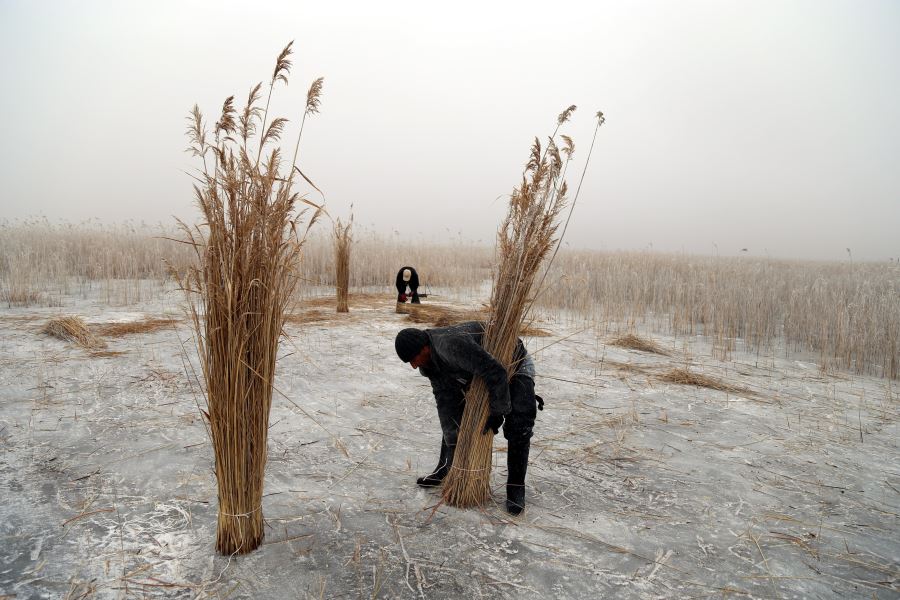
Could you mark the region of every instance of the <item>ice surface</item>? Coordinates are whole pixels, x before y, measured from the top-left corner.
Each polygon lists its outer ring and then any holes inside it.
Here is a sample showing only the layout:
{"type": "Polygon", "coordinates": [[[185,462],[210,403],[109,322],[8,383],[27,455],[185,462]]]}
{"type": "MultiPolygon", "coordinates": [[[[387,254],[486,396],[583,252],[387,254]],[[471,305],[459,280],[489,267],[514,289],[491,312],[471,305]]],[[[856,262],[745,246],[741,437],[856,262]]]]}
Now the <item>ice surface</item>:
{"type": "Polygon", "coordinates": [[[435,465],[441,436],[428,382],[395,357],[392,337],[409,322],[393,311],[393,296],[323,321],[288,328],[291,339],[283,343],[271,420],[264,511],[267,522],[265,545],[245,557],[215,555],[216,492],[211,450],[196,403],[203,403],[187,374],[197,360],[188,326],[107,340],[121,355],[101,357],[37,333],[45,318],[65,311],[95,323],[177,314],[178,296],[117,310],[86,299],[61,308],[0,310],[0,491],[0,598],[226,597],[231,598],[648,598],[717,597],[792,598],[898,597],[900,586],[900,477],[897,447],[898,392],[886,380],[819,371],[813,359],[736,354],[727,362],[715,360],[705,339],[653,336],[672,356],[645,354],[608,345],[607,325],[559,319],[539,323],[554,336],[526,340],[539,368],[538,391],[547,401],[536,425],[527,484],[528,509],[516,519],[504,512],[505,440],[497,438],[494,466],[495,504],[465,512],[440,504],[439,492],[415,487],[415,479],[435,465]],[[744,396],[657,381],[658,373],[685,366],[754,392],[744,396]]]}

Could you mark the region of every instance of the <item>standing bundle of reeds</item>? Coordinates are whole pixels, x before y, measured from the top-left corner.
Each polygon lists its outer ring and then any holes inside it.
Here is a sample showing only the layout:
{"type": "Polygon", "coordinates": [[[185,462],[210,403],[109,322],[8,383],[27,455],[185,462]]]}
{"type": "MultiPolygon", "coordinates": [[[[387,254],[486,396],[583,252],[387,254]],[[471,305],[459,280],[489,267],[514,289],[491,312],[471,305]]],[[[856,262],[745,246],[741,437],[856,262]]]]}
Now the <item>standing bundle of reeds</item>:
{"type": "MultiPolygon", "coordinates": [[[[564,144],[561,150],[556,144],[556,135],[561,125],[567,121],[576,107],[572,105],[558,116],[556,129],[544,149],[536,137],[520,184],[511,194],[508,212],[498,231],[498,270],[494,276],[489,317],[483,343],[485,349],[506,367],[510,377],[517,367],[513,360],[518,334],[533,300],[531,293],[535,279],[554,245],[556,232],[560,224],[558,218],[567,201],[566,169],[574,151],[574,144],[569,136],[561,136],[564,144]]],[[[465,507],[480,505],[490,497],[490,476],[493,435],[489,430],[487,434],[482,434],[489,412],[489,399],[486,387],[480,378],[476,378],[466,395],[464,412],[451,470],[444,482],[443,498],[451,505],[465,507]]],[[[598,113],[598,128],[602,121],[602,114],[598,113]]]]}
{"type": "Polygon", "coordinates": [[[343,224],[339,218],[335,221],[334,228],[335,278],[337,305],[336,312],[341,313],[349,312],[348,300],[349,296],[350,265],[351,231],[353,220],[352,214],[348,223],[343,224]]]}
{"type": "MultiPolygon", "coordinates": [[[[196,335],[205,388],[208,411],[204,411],[214,451],[219,505],[216,549],[224,554],[247,553],[260,545],[264,537],[262,506],[263,479],[267,456],[267,435],[277,351],[287,305],[296,286],[303,236],[297,233],[304,211],[294,211],[298,201],[309,203],[292,190],[295,163],[288,165],[289,175],[281,174],[283,161],[277,143],[287,120],[282,118],[268,119],[268,108],[274,86],[279,80],[288,83],[290,44],[280,53],[271,79],[266,108],[259,107],[261,83],[251,89],[245,108],[237,115],[230,96],[225,102],[211,141],[198,107],[193,107],[188,130],[192,152],[204,162],[194,185],[196,198],[204,218],[203,226],[192,229],[180,223],[196,253],[199,263],[181,276],[196,335]]],[[[316,112],[322,80],[317,80],[311,89],[304,115],[316,112]]],[[[322,208],[316,206],[305,231],[318,217],[322,208]]]]}

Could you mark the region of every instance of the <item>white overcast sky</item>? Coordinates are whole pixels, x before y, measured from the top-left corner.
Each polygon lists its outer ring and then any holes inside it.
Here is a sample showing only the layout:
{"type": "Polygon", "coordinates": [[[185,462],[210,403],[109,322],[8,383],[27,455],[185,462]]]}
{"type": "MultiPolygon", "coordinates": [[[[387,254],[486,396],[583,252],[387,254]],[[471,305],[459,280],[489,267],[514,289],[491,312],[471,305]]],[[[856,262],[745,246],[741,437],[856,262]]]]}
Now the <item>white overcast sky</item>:
{"type": "Polygon", "coordinates": [[[244,97],[252,84],[269,78],[276,55],[288,40],[297,40],[290,86],[275,90],[274,112],[298,123],[307,86],[318,75],[326,77],[321,113],[306,125],[300,166],[325,191],[331,212],[345,216],[352,201],[358,222],[367,228],[415,239],[491,241],[504,209],[502,198],[518,181],[533,136],[551,133],[556,115],[570,103],[580,107],[565,132],[575,137],[577,156],[584,160],[598,109],[607,115],[566,240],[573,246],[735,254],[745,247],[752,255],[843,259],[849,246],[855,258],[900,257],[900,2],[865,0],[657,2],[244,2],[0,1],[0,107],[4,115],[0,145],[0,219],[44,215],[51,219],[164,222],[198,218],[192,199],[184,116],[196,101],[213,123],[226,96],[244,97]]]}

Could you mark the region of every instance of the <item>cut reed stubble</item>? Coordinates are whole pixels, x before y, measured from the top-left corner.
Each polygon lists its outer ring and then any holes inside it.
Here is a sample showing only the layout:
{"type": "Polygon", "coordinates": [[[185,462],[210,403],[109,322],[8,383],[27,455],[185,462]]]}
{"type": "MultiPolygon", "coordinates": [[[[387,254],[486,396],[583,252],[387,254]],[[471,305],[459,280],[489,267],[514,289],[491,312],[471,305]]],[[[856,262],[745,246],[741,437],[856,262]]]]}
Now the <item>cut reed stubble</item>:
{"type": "MultiPolygon", "coordinates": [[[[195,106],[189,118],[190,150],[203,161],[194,189],[204,220],[203,227],[192,228],[178,221],[196,253],[197,265],[184,271],[179,279],[186,294],[203,373],[208,411],[204,411],[214,451],[219,505],[216,549],[225,555],[247,553],[260,545],[265,534],[261,502],[267,454],[267,437],[277,350],[287,307],[295,288],[304,237],[297,232],[308,208],[298,212],[294,209],[299,201],[314,207],[305,229],[306,233],[323,210],[293,191],[294,162],[287,176],[282,175],[281,152],[277,145],[287,120],[282,118],[268,119],[268,107],[275,84],[286,81],[291,67],[291,43],[280,53],[271,79],[265,108],[259,107],[261,83],[254,86],[240,115],[234,110],[233,96],[226,99],[211,142],[199,108],[195,106]]],[[[321,84],[318,79],[313,99],[308,100],[305,115],[316,111],[321,84]]]]}

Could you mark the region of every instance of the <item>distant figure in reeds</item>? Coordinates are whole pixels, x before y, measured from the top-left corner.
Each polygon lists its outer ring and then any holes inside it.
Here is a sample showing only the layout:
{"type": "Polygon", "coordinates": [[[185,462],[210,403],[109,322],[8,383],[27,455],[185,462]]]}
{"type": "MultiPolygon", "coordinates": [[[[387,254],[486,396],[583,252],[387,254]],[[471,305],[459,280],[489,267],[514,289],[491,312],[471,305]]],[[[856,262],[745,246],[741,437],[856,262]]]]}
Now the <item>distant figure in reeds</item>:
{"type": "Polygon", "coordinates": [[[418,293],[419,281],[418,275],[415,269],[409,266],[405,266],[398,271],[396,279],[396,286],[398,293],[397,303],[405,303],[409,297],[412,304],[420,304],[420,297],[418,293]],[[406,294],[408,288],[411,294],[406,294]]]}
{"type": "Polygon", "coordinates": [[[438,464],[432,473],[416,480],[421,487],[438,487],[452,467],[454,454],[465,404],[466,393],[475,377],[481,378],[487,387],[491,412],[482,433],[499,433],[500,425],[509,444],[507,459],[508,471],[506,508],[511,514],[518,515],[525,506],[525,481],[530,445],[537,409],[543,410],[543,400],[535,395],[534,364],[522,341],[518,340],[514,359],[516,364],[512,378],[507,381],[507,369],[482,347],[486,325],[473,321],[456,325],[424,330],[413,328],[401,330],[395,338],[395,348],[399,357],[430,380],[443,433],[438,464]]]}

